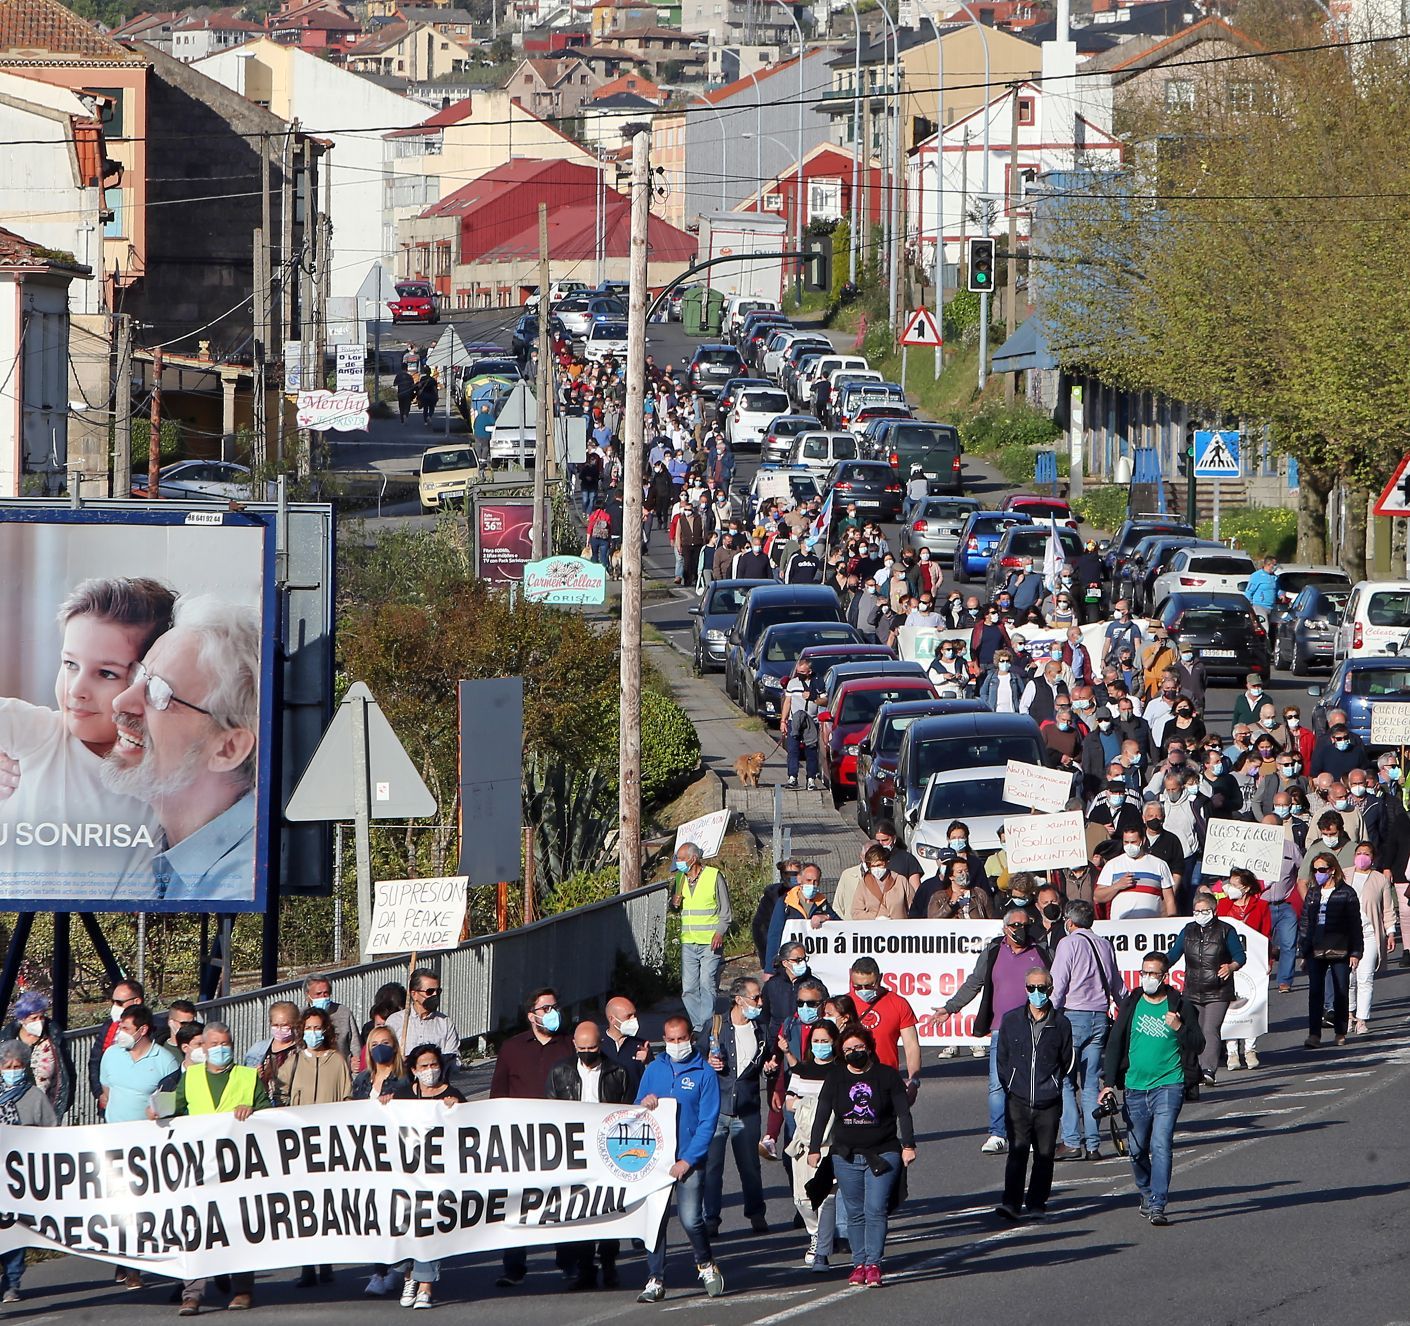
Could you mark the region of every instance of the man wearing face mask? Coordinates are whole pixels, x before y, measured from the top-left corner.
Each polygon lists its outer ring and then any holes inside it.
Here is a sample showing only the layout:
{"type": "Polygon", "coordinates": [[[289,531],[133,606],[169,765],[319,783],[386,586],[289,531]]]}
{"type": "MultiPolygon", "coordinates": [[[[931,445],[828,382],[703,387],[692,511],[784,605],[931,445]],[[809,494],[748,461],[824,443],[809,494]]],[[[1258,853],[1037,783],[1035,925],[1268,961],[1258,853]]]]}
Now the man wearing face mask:
{"type": "Polygon", "coordinates": [[[392,1013],[386,1022],[400,1043],[408,1046],[433,1045],[441,1052],[446,1078],[450,1077],[458,1068],[461,1036],[454,1023],[447,1014],[440,1010],[441,985],[439,976],[430,969],[422,968],[411,972],[409,979],[410,1008],[392,1013]]]}
{"type": "Polygon", "coordinates": [[[708,1027],[697,1035],[697,1048],[718,1078],[720,1111],[705,1163],[704,1208],[706,1231],[711,1240],[718,1236],[721,1221],[722,1189],[727,1146],[733,1152],[742,1190],[743,1212],[754,1233],[768,1233],[760,1163],[761,1117],[761,1077],[776,1066],[764,1019],[764,1001],[758,980],[742,976],[731,983],[731,1008],[727,1015],[715,1014],[708,1027]]]}
{"type": "Polygon", "coordinates": [[[1146,837],[1146,852],[1163,861],[1169,870],[1178,895],[1185,875],[1187,854],[1180,838],[1166,826],[1166,807],[1162,801],[1144,803],[1141,813],[1146,837]]]}
{"type": "Polygon", "coordinates": [[[1029,972],[1038,967],[1047,973],[1053,955],[1034,938],[1035,916],[1024,906],[1013,906],[1003,917],[1003,935],[989,942],[978,956],[967,980],[945,1004],[935,1009],[935,1013],[953,1016],[979,996],[981,1000],[969,1034],[976,1038],[989,1037],[988,1137],[981,1147],[984,1154],[1002,1154],[1008,1150],[1004,1089],[999,1076],[998,1059],[999,1025],[1006,1014],[1023,1007],[1026,1000],[1025,983],[1029,972]]]}
{"type": "MultiPolygon", "coordinates": [[[[1308,836],[1309,861],[1314,850],[1316,855],[1331,855],[1346,874],[1350,872],[1354,865],[1356,839],[1347,834],[1341,812],[1330,810],[1321,815],[1317,822],[1317,839],[1314,845],[1312,834],[1308,836]]],[[[1304,877],[1305,882],[1310,880],[1310,871],[1304,877]]]]}
{"type": "Polygon", "coordinates": [[[1177,915],[1175,886],[1166,863],[1147,852],[1144,826],[1125,829],[1121,834],[1122,852],[1104,865],[1095,885],[1093,899],[1098,906],[1106,905],[1113,920],[1177,915]]]}
{"type": "Polygon", "coordinates": [[[971,629],[969,653],[973,660],[981,670],[988,671],[995,663],[1000,650],[1006,651],[1011,659],[1013,650],[1007,626],[1001,619],[1001,615],[997,606],[990,605],[971,629]]]}
{"type": "Polygon", "coordinates": [[[1132,794],[1124,782],[1113,779],[1107,783],[1102,798],[1088,812],[1088,823],[1106,831],[1107,836],[1118,839],[1128,830],[1140,830],[1142,825],[1142,810],[1140,800],[1132,794]]]}
{"type": "Polygon", "coordinates": [[[309,975],[305,982],[305,1005],[321,1009],[328,1014],[332,1022],[336,1039],[336,1047],[351,1062],[356,1062],[361,1050],[361,1041],[358,1029],[350,1011],[346,1006],[333,1000],[331,983],[328,977],[321,974],[309,975]]]}
{"type": "Polygon", "coordinates": [[[798,941],[781,945],[773,976],[763,986],[765,1001],[765,1019],[767,1034],[775,1038],[782,1027],[795,1012],[797,1007],[797,993],[800,983],[810,977],[810,966],[806,946],[798,941]]]}
{"type": "Polygon", "coordinates": [[[1183,644],[1179,646],[1177,659],[1166,667],[1167,675],[1173,675],[1176,679],[1178,691],[1191,699],[1196,709],[1203,712],[1205,708],[1208,683],[1207,673],[1204,665],[1190,645],[1183,644]]]}
{"type": "Polygon", "coordinates": [[[747,547],[735,555],[731,564],[730,577],[737,579],[757,579],[768,580],[774,578],[774,566],[764,551],[762,540],[756,532],[751,537],[747,547]]]}
{"type": "Polygon", "coordinates": [[[1166,956],[1171,965],[1185,959],[1184,994],[1197,1009],[1204,1045],[1199,1061],[1203,1085],[1214,1086],[1222,1045],[1220,1031],[1227,1011],[1235,996],[1233,974],[1246,963],[1246,954],[1242,941],[1232,926],[1217,917],[1217,903],[1212,893],[1201,890],[1194,898],[1192,911],[1193,919],[1176,937],[1166,956]]]}
{"type": "Polygon", "coordinates": [[[1089,802],[1103,787],[1106,781],[1106,772],[1111,763],[1119,758],[1123,737],[1116,731],[1112,711],[1104,706],[1096,710],[1094,727],[1087,739],[1083,741],[1081,754],[1082,790],[1084,800],[1089,802]]]}
{"type": "Polygon", "coordinates": [[[1253,809],[1258,819],[1273,813],[1277,794],[1298,786],[1306,792],[1307,782],[1302,774],[1300,760],[1295,748],[1283,750],[1278,757],[1275,773],[1262,776],[1257,786],[1253,809]]]}
{"type": "Polygon", "coordinates": [[[1144,645],[1144,636],[1139,626],[1132,620],[1129,602],[1123,599],[1115,603],[1113,619],[1106,628],[1103,637],[1100,661],[1103,665],[1116,661],[1123,648],[1130,649],[1134,655],[1144,645]]]}
{"type": "Polygon", "coordinates": [[[1234,724],[1248,724],[1252,729],[1258,725],[1258,716],[1264,702],[1264,686],[1262,677],[1259,673],[1251,672],[1246,675],[1245,689],[1235,700],[1232,720],[1234,724]]]}
{"type": "Polygon", "coordinates": [[[109,1022],[104,1026],[102,1034],[94,1037],[89,1056],[89,1083],[93,1096],[97,1099],[100,1116],[105,1107],[104,1092],[100,1079],[100,1067],[104,1054],[113,1044],[122,1014],[126,1008],[143,1004],[146,995],[140,982],[125,978],[114,983],[110,990],[109,1022]]]}
{"type": "Polygon", "coordinates": [[[908,1099],[913,1105],[918,1091],[921,1060],[916,1018],[910,1003],[900,995],[884,988],[881,970],[873,957],[861,957],[852,963],[849,973],[851,991],[862,1025],[874,1038],[876,1060],[891,1067],[900,1069],[898,1042],[905,1055],[904,1079],[908,1099]]]}

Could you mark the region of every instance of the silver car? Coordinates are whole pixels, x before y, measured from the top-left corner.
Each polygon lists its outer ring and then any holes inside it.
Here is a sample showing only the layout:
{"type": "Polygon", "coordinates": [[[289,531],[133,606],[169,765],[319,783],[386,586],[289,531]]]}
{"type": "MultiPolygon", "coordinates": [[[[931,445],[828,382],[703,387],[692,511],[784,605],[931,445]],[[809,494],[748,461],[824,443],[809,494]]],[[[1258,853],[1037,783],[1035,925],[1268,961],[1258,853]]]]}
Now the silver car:
{"type": "Polygon", "coordinates": [[[976,499],[944,496],[925,497],[912,511],[909,519],[902,522],[900,533],[901,547],[918,550],[928,548],[934,556],[952,560],[957,547],[960,533],[969,515],[982,506],[976,499]]]}

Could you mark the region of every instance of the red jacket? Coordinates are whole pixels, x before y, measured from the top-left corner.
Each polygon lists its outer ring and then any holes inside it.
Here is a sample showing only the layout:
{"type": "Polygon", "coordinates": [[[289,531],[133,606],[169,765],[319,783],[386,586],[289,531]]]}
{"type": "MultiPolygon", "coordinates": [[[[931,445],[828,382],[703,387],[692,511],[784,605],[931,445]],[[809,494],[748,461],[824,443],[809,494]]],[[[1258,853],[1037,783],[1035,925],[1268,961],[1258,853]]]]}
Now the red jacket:
{"type": "Polygon", "coordinates": [[[1240,906],[1226,898],[1220,898],[1217,905],[1217,915],[1222,918],[1239,920],[1266,938],[1271,937],[1272,923],[1270,906],[1261,896],[1246,900],[1240,900],[1246,910],[1240,910],[1240,906]]]}

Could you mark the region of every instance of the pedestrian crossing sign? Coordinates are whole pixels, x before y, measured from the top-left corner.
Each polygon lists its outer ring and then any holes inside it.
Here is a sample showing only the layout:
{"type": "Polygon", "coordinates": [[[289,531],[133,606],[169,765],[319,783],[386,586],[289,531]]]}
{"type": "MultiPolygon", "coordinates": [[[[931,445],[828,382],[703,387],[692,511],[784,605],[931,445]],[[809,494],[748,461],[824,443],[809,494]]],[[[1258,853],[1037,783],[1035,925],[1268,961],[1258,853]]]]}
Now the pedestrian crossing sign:
{"type": "Polygon", "coordinates": [[[900,344],[907,346],[922,346],[939,347],[943,345],[943,337],[935,317],[923,307],[917,309],[910,318],[900,338],[900,344]]]}
{"type": "Polygon", "coordinates": [[[1240,448],[1241,434],[1236,430],[1209,431],[1204,430],[1194,433],[1194,478],[1237,478],[1241,475],[1240,458],[1240,448]]]}

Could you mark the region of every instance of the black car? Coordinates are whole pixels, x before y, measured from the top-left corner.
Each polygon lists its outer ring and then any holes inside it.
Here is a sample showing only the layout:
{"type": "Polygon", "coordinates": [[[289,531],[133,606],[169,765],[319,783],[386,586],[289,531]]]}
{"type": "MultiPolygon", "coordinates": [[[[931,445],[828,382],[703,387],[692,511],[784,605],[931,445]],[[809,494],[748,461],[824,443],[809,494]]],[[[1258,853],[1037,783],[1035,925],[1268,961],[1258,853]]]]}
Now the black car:
{"type": "Polygon", "coordinates": [[[1211,680],[1218,677],[1240,682],[1250,671],[1267,678],[1270,671],[1269,643],[1266,631],[1248,599],[1241,594],[1209,592],[1177,592],[1167,597],[1161,605],[1158,619],[1174,644],[1193,649],[1211,680]]]}
{"type": "Polygon", "coordinates": [[[783,622],[844,623],[839,597],[831,587],[820,585],[785,585],[770,582],[749,591],[726,638],[725,690],[730,699],[742,702],[743,690],[747,678],[746,659],[768,627],[783,622]]]}
{"type": "Polygon", "coordinates": [[[777,583],[769,580],[747,579],[727,579],[712,582],[706,589],[700,603],[689,610],[693,619],[693,663],[697,674],[710,670],[724,669],[726,654],[726,638],[749,591],[758,586],[777,583]]]}
{"type": "Polygon", "coordinates": [[[954,699],[928,699],[890,702],[883,705],[874,719],[871,728],[858,745],[857,762],[858,822],[863,831],[872,834],[877,820],[893,816],[896,789],[895,773],[903,736],[911,724],[923,718],[958,713],[987,713],[987,708],[980,700],[954,699]]]}
{"type": "Polygon", "coordinates": [[[686,380],[689,388],[716,396],[728,381],[745,371],[739,352],[733,346],[713,343],[700,345],[696,350],[687,370],[686,380]]]}
{"type": "Polygon", "coordinates": [[[1103,551],[1103,559],[1109,580],[1115,583],[1118,579],[1122,567],[1142,538],[1157,534],[1195,536],[1195,530],[1187,523],[1158,516],[1141,516],[1125,519],[1103,551]]]}
{"type": "Polygon", "coordinates": [[[1303,675],[1313,666],[1331,667],[1334,662],[1336,633],[1349,595],[1349,587],[1313,584],[1305,587],[1277,617],[1272,629],[1274,638],[1273,667],[1289,669],[1294,675],[1303,675]]]}
{"type": "MultiPolygon", "coordinates": [[[[527,313],[521,316],[514,329],[511,339],[511,348],[514,355],[521,362],[529,357],[538,344],[539,332],[539,321],[536,313],[527,313]]],[[[550,314],[549,327],[550,336],[555,339],[567,339],[567,333],[560,320],[555,314],[550,314]]]]}
{"type": "Polygon", "coordinates": [[[825,481],[824,488],[837,493],[833,506],[839,511],[854,502],[860,514],[891,520],[897,519],[903,504],[903,486],[894,469],[887,462],[857,460],[836,462],[825,481]]]}
{"type": "Polygon", "coordinates": [[[747,715],[763,717],[767,723],[777,723],[780,717],[783,689],[793,672],[799,653],[811,646],[861,643],[861,634],[856,628],[845,622],[824,622],[791,621],[777,623],[765,629],[745,658],[737,683],[741,706],[747,715]]]}

